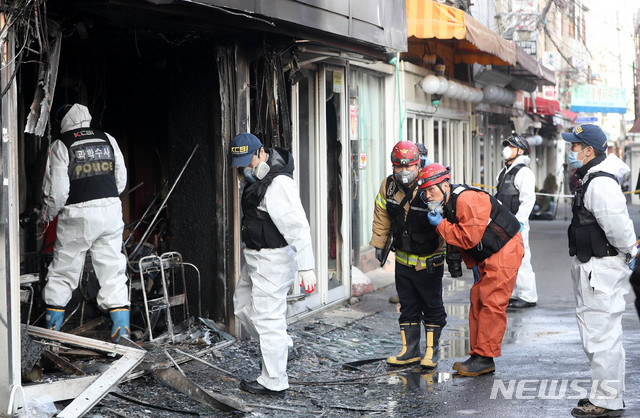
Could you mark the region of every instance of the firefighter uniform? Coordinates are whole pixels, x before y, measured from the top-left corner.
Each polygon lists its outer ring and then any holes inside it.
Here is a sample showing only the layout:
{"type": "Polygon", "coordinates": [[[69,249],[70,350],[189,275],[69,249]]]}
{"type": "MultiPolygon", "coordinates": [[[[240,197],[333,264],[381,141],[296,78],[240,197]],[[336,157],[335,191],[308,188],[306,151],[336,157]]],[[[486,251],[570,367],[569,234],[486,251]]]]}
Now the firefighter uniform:
{"type": "Polygon", "coordinates": [[[420,364],[426,368],[437,366],[439,347],[439,339],[443,328],[446,323],[446,315],[442,298],[442,279],[444,270],[445,248],[444,240],[435,232],[435,228],[429,224],[426,216],[427,210],[426,204],[421,198],[415,181],[407,186],[401,185],[392,175],[383,181],[378,194],[374,211],[373,232],[370,244],[377,248],[383,248],[391,235],[396,256],[395,273],[395,282],[400,304],[400,315],[399,320],[404,350],[397,356],[388,358],[388,363],[392,365],[403,365],[420,361],[419,347],[421,322],[424,324],[427,341],[427,348],[420,364]]]}

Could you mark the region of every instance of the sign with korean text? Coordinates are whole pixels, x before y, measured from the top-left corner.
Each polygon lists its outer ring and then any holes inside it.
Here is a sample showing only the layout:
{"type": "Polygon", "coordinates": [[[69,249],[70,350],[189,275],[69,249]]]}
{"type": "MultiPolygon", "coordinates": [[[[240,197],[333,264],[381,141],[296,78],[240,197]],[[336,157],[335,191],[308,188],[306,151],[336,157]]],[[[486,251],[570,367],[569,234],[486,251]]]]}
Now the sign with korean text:
{"type": "Polygon", "coordinates": [[[594,113],[598,112],[605,113],[621,113],[623,114],[627,112],[626,101],[626,89],[621,87],[596,86],[592,85],[573,85],[571,92],[571,110],[574,112],[581,112],[594,113]]]}

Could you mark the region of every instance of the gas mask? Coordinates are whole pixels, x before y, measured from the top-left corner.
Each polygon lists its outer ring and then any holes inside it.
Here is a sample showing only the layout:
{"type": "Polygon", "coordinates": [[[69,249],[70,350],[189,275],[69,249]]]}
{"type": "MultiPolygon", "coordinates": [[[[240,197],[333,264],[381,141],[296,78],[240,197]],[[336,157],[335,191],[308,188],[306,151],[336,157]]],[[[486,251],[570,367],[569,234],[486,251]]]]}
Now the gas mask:
{"type": "Polygon", "coordinates": [[[270,166],[265,162],[261,161],[253,168],[253,173],[257,180],[261,180],[268,174],[270,170],[270,166]]]}
{"type": "Polygon", "coordinates": [[[443,215],[443,204],[444,200],[440,201],[428,201],[427,203],[427,207],[429,212],[434,212],[436,211],[443,215]]]}
{"type": "Polygon", "coordinates": [[[503,148],[502,152],[502,156],[504,160],[509,160],[511,157],[512,150],[511,147],[507,146],[503,148]]]}
{"type": "Polygon", "coordinates": [[[265,162],[260,162],[254,167],[244,167],[242,170],[242,175],[248,183],[255,183],[260,180],[261,180],[268,174],[270,170],[270,166],[265,162]]]}
{"type": "Polygon", "coordinates": [[[402,170],[402,171],[394,173],[394,178],[398,181],[404,185],[407,185],[413,182],[415,178],[415,173],[412,171],[406,170],[402,170]]]}
{"type": "Polygon", "coordinates": [[[427,206],[429,212],[432,212],[437,211],[441,214],[443,214],[443,209],[444,203],[446,199],[446,196],[443,196],[443,199],[439,201],[427,201],[423,190],[420,194],[420,196],[422,200],[427,206]]]}

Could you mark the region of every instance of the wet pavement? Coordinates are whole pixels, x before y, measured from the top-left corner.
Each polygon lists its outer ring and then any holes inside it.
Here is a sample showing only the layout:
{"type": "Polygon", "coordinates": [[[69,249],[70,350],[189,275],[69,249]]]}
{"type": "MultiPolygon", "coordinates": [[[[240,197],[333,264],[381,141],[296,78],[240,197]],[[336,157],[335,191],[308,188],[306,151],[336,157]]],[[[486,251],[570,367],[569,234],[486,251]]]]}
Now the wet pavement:
{"type": "MultiPolygon", "coordinates": [[[[586,396],[589,389],[590,371],[581,345],[575,317],[566,236],[568,222],[561,210],[556,221],[532,221],[531,234],[532,261],[537,277],[539,299],[538,306],[508,313],[508,324],[503,343],[503,356],[496,359],[496,373],[477,377],[457,377],[451,368],[454,362],[466,359],[468,348],[468,295],[472,280],[471,271],[463,269],[464,277],[453,280],[446,272],[443,283],[448,325],[443,329],[441,358],[438,369],[428,374],[416,367],[389,368],[383,360],[353,367],[344,367],[344,363],[357,360],[383,358],[399,352],[398,305],[389,303],[387,298],[394,294],[393,274],[380,269],[371,274],[378,289],[361,297],[359,302],[351,305],[345,303],[290,325],[289,330],[296,348],[296,357],[289,362],[290,389],[284,399],[249,394],[238,389],[240,378],[254,379],[260,371],[259,347],[255,341],[238,342],[203,356],[205,360],[226,371],[222,372],[196,362],[181,365],[186,376],[208,390],[244,400],[253,409],[247,416],[344,416],[420,417],[425,416],[460,416],[467,415],[501,417],[528,416],[569,416],[578,399],[586,396]]],[[[149,375],[119,386],[119,394],[170,410],[142,406],[112,395],[106,397],[86,416],[233,416],[238,414],[213,410],[162,384],[149,375]]],[[[624,341],[626,352],[626,416],[640,416],[640,325],[631,292],[623,319],[624,341]]],[[[629,206],[637,231],[640,224],[640,207],[629,206]]]]}

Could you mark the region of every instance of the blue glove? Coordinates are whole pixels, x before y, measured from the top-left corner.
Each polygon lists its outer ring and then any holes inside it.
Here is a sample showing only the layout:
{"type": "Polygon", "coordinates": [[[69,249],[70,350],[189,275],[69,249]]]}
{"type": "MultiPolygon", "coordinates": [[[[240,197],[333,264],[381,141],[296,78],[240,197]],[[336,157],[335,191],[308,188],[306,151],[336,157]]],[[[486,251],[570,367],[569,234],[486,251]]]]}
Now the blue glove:
{"type": "Polygon", "coordinates": [[[480,279],[480,275],[477,264],[474,266],[472,268],[474,279],[474,284],[477,283],[480,279]]]}
{"type": "Polygon", "coordinates": [[[441,214],[437,211],[432,211],[427,213],[427,215],[429,223],[433,226],[436,227],[442,222],[443,218],[441,214]]]}
{"type": "Polygon", "coordinates": [[[634,270],[635,265],[637,257],[634,257],[628,265],[631,270],[634,270]]]}
{"type": "Polygon", "coordinates": [[[520,223],[520,230],[518,231],[522,232],[524,225],[521,221],[520,223]]]}

